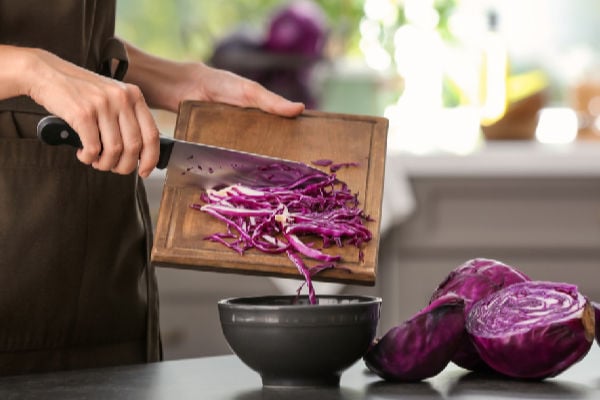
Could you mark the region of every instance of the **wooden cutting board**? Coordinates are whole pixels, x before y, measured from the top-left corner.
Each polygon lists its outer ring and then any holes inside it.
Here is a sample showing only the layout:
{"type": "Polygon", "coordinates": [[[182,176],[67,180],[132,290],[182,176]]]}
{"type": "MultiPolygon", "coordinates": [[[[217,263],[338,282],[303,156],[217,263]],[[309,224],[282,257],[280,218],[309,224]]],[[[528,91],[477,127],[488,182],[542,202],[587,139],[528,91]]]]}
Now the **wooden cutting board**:
{"type": "MultiPolygon", "coordinates": [[[[175,137],[182,140],[202,143],[298,161],[308,164],[315,160],[330,159],[337,163],[358,162],[361,166],[344,168],[336,172],[338,178],[347,183],[351,191],[358,194],[359,204],[373,220],[365,224],[374,236],[364,247],[364,259],[360,262],[358,251],[354,246],[334,247],[326,249],[327,254],[341,254],[343,269],[330,269],[317,274],[313,279],[364,285],[375,285],[379,238],[388,122],[386,118],[307,111],[295,118],[286,118],[256,110],[206,102],[188,101],[181,104],[176,125],[175,137]]],[[[171,184],[168,169],[158,217],[151,261],[157,266],[286,277],[302,278],[285,254],[265,254],[253,249],[241,255],[225,246],[203,239],[213,233],[226,231],[225,224],[205,213],[192,209],[190,205],[199,202],[200,193],[197,187],[177,187],[171,184]]],[[[305,259],[308,266],[316,264],[305,259]]],[[[316,167],[328,172],[327,167],[316,167]]]]}

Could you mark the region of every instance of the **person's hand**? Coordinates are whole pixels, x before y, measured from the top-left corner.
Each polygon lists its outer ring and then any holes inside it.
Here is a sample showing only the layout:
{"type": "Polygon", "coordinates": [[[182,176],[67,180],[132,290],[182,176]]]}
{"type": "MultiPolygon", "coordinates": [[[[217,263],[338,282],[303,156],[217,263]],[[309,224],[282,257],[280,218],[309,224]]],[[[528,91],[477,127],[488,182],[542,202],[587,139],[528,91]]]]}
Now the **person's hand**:
{"type": "Polygon", "coordinates": [[[62,118],[79,134],[83,147],[77,153],[78,159],[83,163],[92,165],[95,169],[123,174],[129,174],[139,167],[139,175],[143,177],[148,176],[157,163],[159,154],[159,137],[158,130],[140,89],[136,86],[104,77],[68,62],[46,51],[31,49],[32,58],[31,69],[35,75],[31,77],[31,84],[27,94],[50,112],[62,118]]]}
{"type": "Polygon", "coordinates": [[[182,82],[177,89],[176,97],[180,99],[197,99],[225,103],[243,107],[254,107],[270,113],[292,117],[304,111],[304,104],[295,102],[291,102],[268,90],[258,83],[224,70],[213,68],[203,64],[192,64],[181,66],[181,76],[192,84],[182,82]]]}
{"type": "Polygon", "coordinates": [[[220,102],[243,107],[252,107],[283,116],[292,117],[302,113],[305,104],[290,101],[268,90],[256,82],[226,71],[212,68],[200,62],[192,63],[175,62],[150,55],[127,44],[130,61],[125,83],[107,78],[66,61],[44,50],[22,48],[0,45],[0,99],[22,94],[27,95],[50,112],[62,118],[79,134],[83,147],[76,153],[80,161],[99,170],[128,174],[138,168],[140,177],[147,177],[156,165],[159,155],[159,133],[148,106],[177,112],[180,102],[187,99],[220,102]]]}
{"type": "Polygon", "coordinates": [[[146,100],[150,106],[177,112],[180,102],[184,100],[197,100],[219,102],[244,107],[251,107],[275,114],[290,117],[300,114],[305,108],[304,104],[290,101],[268,90],[258,83],[227,71],[210,67],[200,62],[183,63],[167,60],[150,55],[128,44],[127,48],[130,62],[128,72],[125,79],[139,86],[143,90],[146,100]]]}

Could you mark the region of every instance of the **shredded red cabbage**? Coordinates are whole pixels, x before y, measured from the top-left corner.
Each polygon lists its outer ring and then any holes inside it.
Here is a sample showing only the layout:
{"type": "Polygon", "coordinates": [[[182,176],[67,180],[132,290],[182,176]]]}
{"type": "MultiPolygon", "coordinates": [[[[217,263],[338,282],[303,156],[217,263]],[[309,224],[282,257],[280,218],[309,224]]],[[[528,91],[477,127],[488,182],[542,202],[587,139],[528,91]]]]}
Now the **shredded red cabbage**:
{"type": "Polygon", "coordinates": [[[356,167],[360,166],[360,164],[356,162],[351,162],[335,163],[331,160],[327,159],[319,159],[310,162],[314,165],[325,167],[329,167],[329,171],[332,173],[336,172],[342,168],[351,167],[356,167]]]}
{"type": "Polygon", "coordinates": [[[303,282],[298,289],[298,294],[306,284],[311,305],[316,303],[316,297],[311,277],[325,269],[339,268],[340,256],[328,254],[323,250],[334,245],[340,247],[351,244],[359,249],[359,261],[363,260],[362,246],[372,238],[372,234],[363,223],[371,220],[359,206],[357,195],[351,193],[346,184],[338,180],[334,174],[316,174],[300,178],[291,185],[262,188],[253,188],[237,185],[230,186],[219,190],[209,190],[201,194],[202,204],[191,204],[192,208],[205,212],[224,222],[227,226],[227,231],[210,235],[205,239],[220,243],[241,254],[252,248],[267,253],[285,253],[304,278],[303,282]],[[318,261],[320,264],[308,268],[302,257],[318,261]],[[321,249],[309,240],[319,237],[322,241],[321,249]]]}
{"type": "Polygon", "coordinates": [[[310,162],[314,165],[321,166],[328,166],[334,163],[332,162],[334,161],[327,159],[320,159],[316,160],[310,162]]]}
{"type": "Polygon", "coordinates": [[[355,162],[346,162],[344,163],[339,163],[330,165],[330,172],[332,172],[332,173],[336,172],[342,168],[351,167],[358,167],[359,165],[359,163],[355,162]]]}

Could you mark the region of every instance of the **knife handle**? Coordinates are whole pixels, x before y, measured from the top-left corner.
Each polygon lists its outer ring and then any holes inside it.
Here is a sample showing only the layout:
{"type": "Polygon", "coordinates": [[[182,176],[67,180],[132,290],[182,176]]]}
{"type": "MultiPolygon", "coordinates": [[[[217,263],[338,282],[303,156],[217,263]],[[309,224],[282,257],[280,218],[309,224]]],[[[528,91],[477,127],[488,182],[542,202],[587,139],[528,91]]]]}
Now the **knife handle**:
{"type": "MultiPolygon", "coordinates": [[[[45,117],[40,120],[37,126],[37,137],[43,142],[50,145],[69,145],[76,148],[82,148],[82,144],[77,132],[73,129],[62,119],[55,116],[51,115],[45,117]]],[[[167,167],[172,150],[174,145],[174,141],[168,137],[160,136],[160,153],[158,162],[156,166],[159,170],[167,167]]]]}
{"type": "Polygon", "coordinates": [[[164,136],[160,136],[160,150],[159,159],[156,168],[163,169],[167,167],[171,154],[173,148],[175,143],[173,139],[164,136]]]}
{"type": "Polygon", "coordinates": [[[50,115],[45,117],[40,120],[37,126],[37,137],[43,142],[50,145],[69,145],[76,148],[82,148],[82,144],[76,131],[71,128],[65,121],[58,117],[50,115]]]}

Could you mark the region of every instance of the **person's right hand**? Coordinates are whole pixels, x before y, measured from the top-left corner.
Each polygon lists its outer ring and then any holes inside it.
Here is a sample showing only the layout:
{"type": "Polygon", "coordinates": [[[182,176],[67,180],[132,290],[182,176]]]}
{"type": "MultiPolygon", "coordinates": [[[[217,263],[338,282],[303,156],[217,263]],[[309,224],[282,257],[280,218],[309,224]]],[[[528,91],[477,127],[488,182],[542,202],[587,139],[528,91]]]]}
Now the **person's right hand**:
{"type": "Polygon", "coordinates": [[[37,49],[29,49],[31,57],[28,66],[30,74],[30,85],[27,93],[32,99],[52,113],[62,118],[79,134],[83,147],[76,154],[80,161],[102,171],[110,171],[121,174],[129,174],[139,167],[139,175],[143,177],[148,176],[157,163],[159,154],[159,137],[158,130],[140,89],[136,86],[105,77],[68,62],[46,51],[37,49]]]}

